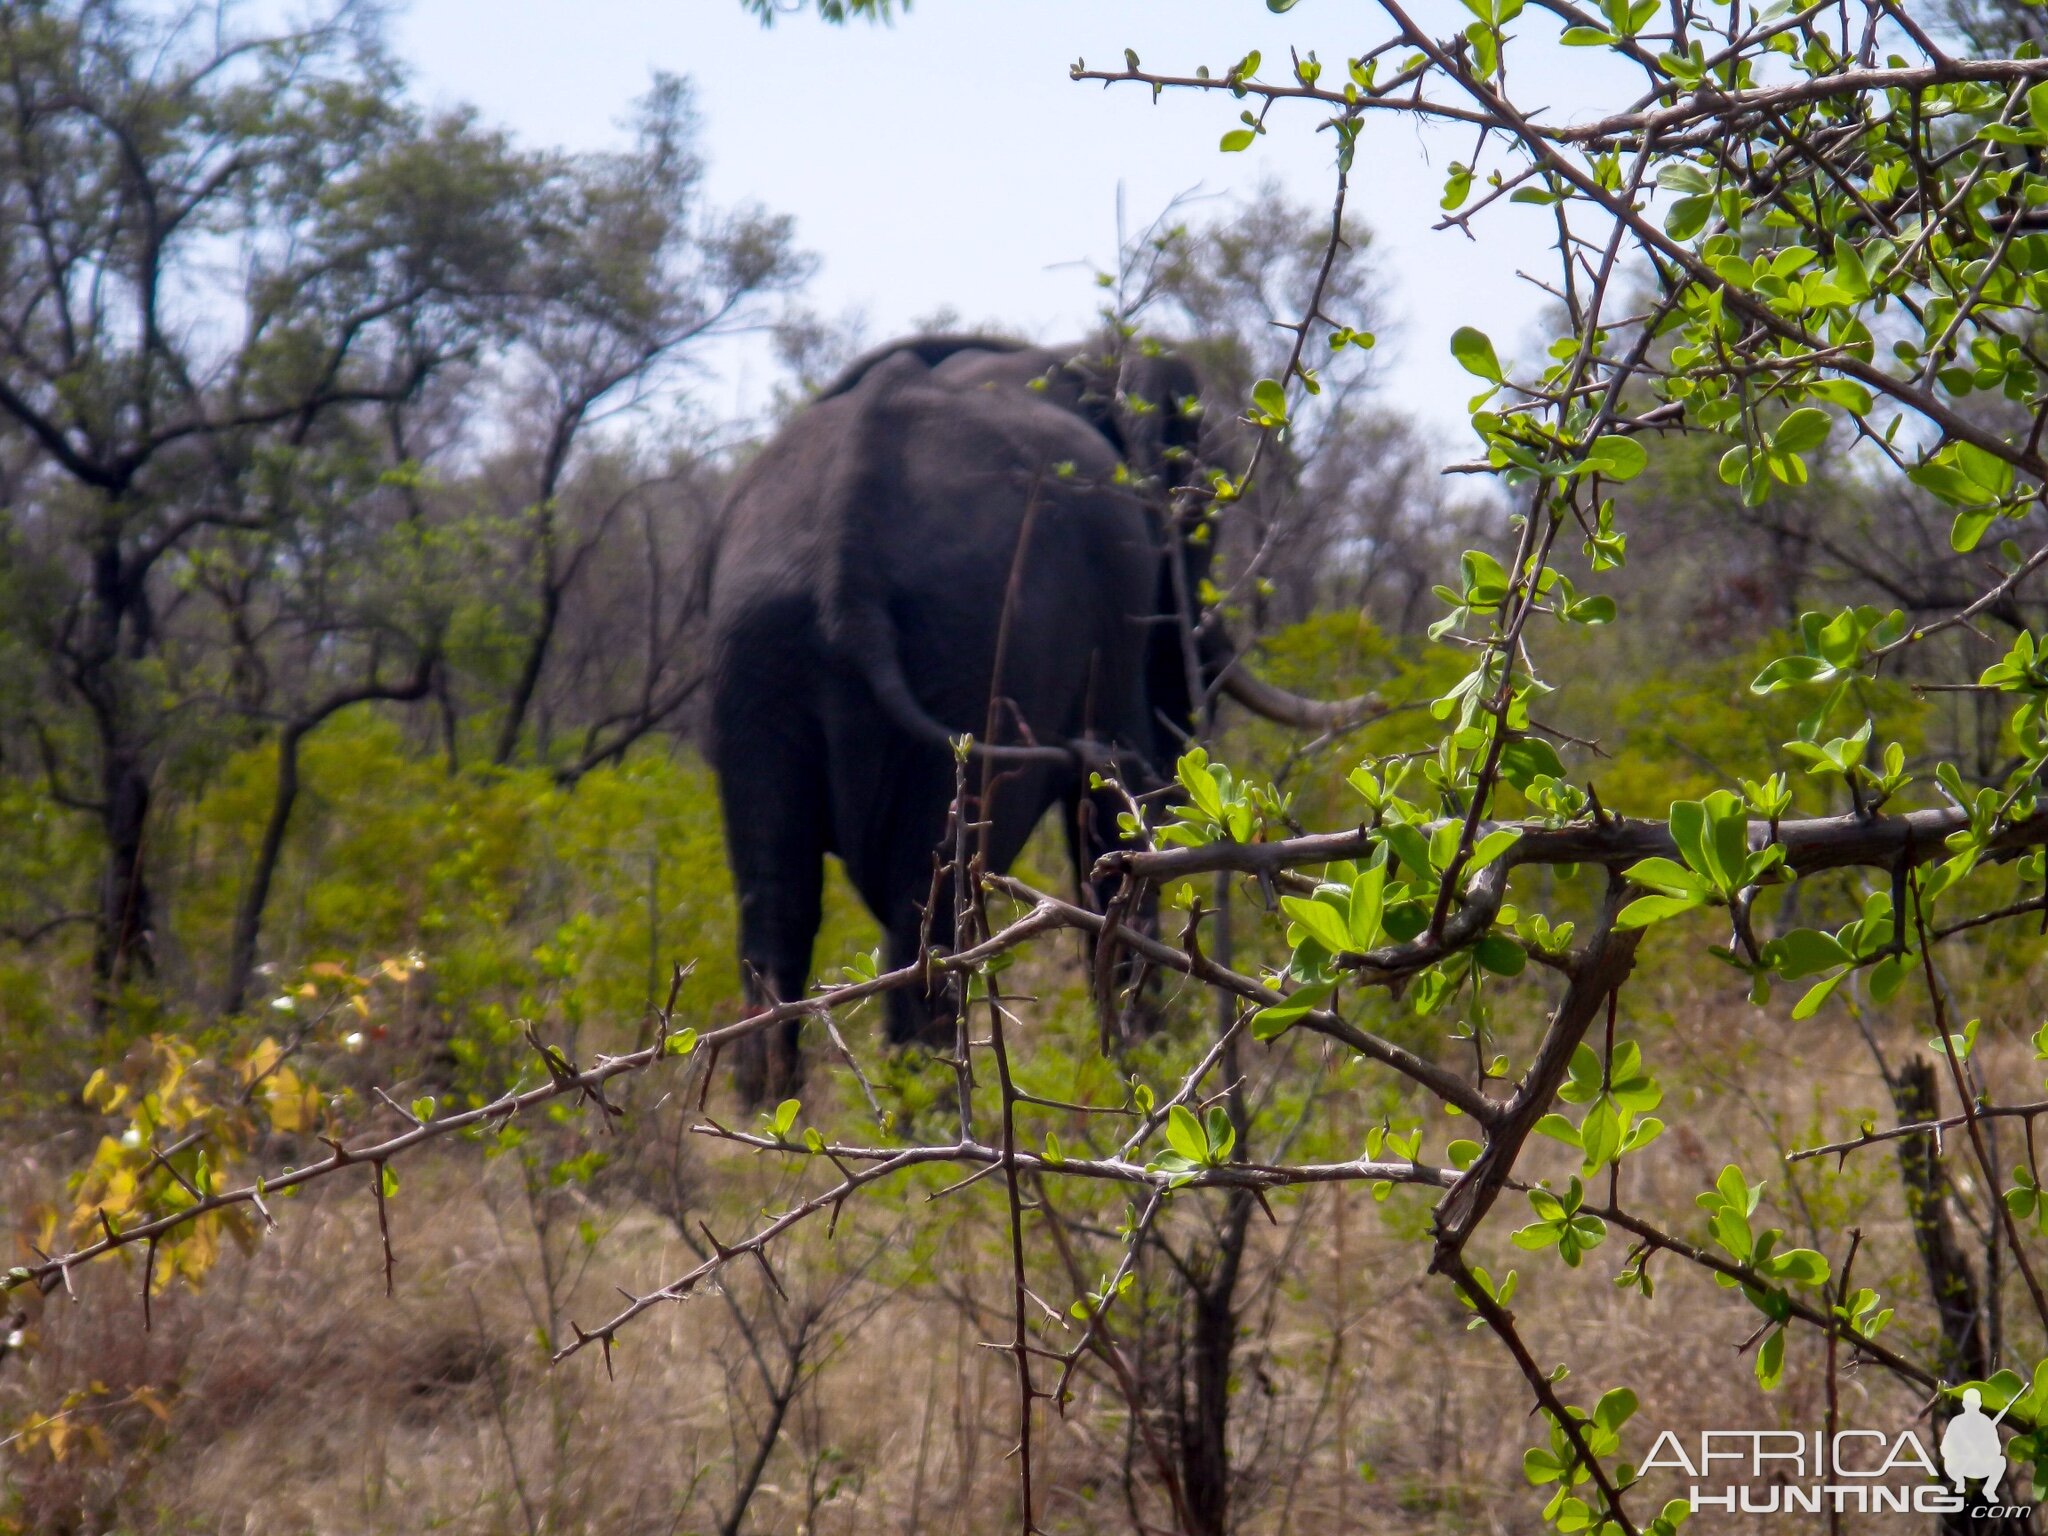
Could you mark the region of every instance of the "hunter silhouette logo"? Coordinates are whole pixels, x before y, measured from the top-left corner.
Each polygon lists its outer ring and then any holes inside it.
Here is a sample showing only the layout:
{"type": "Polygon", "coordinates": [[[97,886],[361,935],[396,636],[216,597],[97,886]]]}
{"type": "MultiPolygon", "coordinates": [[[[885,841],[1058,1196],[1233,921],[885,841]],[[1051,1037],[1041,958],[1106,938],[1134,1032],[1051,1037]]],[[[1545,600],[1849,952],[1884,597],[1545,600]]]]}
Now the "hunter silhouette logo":
{"type": "Polygon", "coordinates": [[[1974,1387],[1963,1392],[1963,1410],[1950,1421],[1939,1444],[1943,1470],[1958,1495],[1964,1493],[1966,1480],[1983,1479],[1982,1498],[1989,1505],[1997,1502],[1999,1484],[2007,1469],[1997,1427],[2010,1409],[2011,1402],[1994,1417],[1983,1413],[1981,1393],[1974,1387]]]}
{"type": "Polygon", "coordinates": [[[1641,1466],[1642,1473],[1669,1469],[1691,1481],[1685,1503],[1693,1515],[1709,1511],[1749,1515],[1841,1513],[1947,1515],[1967,1514],[1972,1520],[2029,1516],[2032,1508],[2005,1489],[2010,1469],[1999,1426],[2021,1396],[2015,1393],[1995,1416],[1984,1412],[1982,1391],[1971,1386],[1960,1393],[1960,1408],[1944,1427],[1935,1456],[1912,1427],[1890,1434],[1870,1427],[1827,1431],[1710,1429],[1699,1432],[1696,1453],[1671,1430],[1662,1431],[1641,1466]]]}

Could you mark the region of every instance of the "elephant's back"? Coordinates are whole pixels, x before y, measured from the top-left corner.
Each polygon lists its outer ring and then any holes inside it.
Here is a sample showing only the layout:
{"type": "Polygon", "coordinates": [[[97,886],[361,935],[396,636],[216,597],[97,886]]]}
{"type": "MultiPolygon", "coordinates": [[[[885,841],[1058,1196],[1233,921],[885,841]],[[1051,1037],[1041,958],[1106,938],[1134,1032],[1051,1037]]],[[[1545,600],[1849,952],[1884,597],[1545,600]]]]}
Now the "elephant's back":
{"type": "Polygon", "coordinates": [[[947,610],[986,609],[985,628],[998,624],[1004,600],[1086,595],[1129,564],[1118,552],[1150,556],[1146,507],[1127,490],[1116,451],[1089,423],[1055,403],[1008,390],[962,389],[934,378],[910,381],[874,404],[860,448],[867,461],[853,493],[838,560],[846,594],[871,581],[870,597],[888,603],[928,603],[947,610]]]}
{"type": "Polygon", "coordinates": [[[1145,504],[1126,488],[1116,452],[1086,421],[1050,402],[1004,391],[960,390],[943,384],[904,390],[886,407],[892,459],[860,498],[860,536],[844,550],[843,581],[826,616],[884,613],[912,690],[930,713],[953,729],[983,731],[992,693],[1008,698],[1034,733],[1046,739],[1098,728],[1119,736],[1131,729],[1132,669],[1142,655],[1156,594],[1158,550],[1154,521],[1145,504]]]}
{"type": "Polygon", "coordinates": [[[890,645],[919,704],[952,730],[983,727],[998,649],[1004,656],[1002,693],[1018,699],[1035,730],[1063,734],[1092,680],[1105,699],[1116,693],[1154,603],[1158,554],[1149,511],[1124,485],[1116,450],[1089,423],[1058,404],[1021,389],[969,387],[936,375],[915,353],[898,353],[873,367],[850,389],[807,406],[744,471],[730,497],[710,591],[716,687],[740,690],[766,650],[802,657],[809,676],[779,680],[814,690],[822,677],[869,670],[878,645],[890,645]]]}

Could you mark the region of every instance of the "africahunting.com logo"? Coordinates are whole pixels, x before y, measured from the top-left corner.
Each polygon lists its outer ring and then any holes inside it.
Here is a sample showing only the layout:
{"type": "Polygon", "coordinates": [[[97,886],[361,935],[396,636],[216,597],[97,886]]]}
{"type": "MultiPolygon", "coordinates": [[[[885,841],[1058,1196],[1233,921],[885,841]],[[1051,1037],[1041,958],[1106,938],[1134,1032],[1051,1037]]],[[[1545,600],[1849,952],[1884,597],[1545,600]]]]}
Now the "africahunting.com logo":
{"type": "MultiPolygon", "coordinates": [[[[1938,1462],[1911,1428],[1891,1437],[1875,1429],[1803,1432],[1792,1430],[1703,1430],[1690,1450],[1674,1431],[1663,1431],[1640,1468],[1642,1475],[1672,1471],[1691,1481],[1683,1501],[1691,1513],[1794,1514],[1962,1514],[1974,1521],[2025,1520],[2032,1506],[2017,1499],[2009,1481],[2024,1481],[2026,1468],[2012,1466],[1998,1428],[2017,1398],[1993,1415],[1984,1411],[1982,1391],[1973,1386],[1961,1392],[1960,1407],[1939,1435],[1938,1462]]],[[[2010,1449],[2031,1453],[2031,1439],[2010,1449]]]]}

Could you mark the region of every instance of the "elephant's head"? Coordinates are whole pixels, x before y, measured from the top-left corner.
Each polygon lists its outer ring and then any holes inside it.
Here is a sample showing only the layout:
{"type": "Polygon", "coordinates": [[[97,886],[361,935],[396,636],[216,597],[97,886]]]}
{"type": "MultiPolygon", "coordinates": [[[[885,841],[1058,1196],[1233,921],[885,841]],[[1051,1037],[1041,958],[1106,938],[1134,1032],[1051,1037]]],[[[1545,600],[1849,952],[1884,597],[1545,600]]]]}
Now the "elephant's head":
{"type": "MultiPolygon", "coordinates": [[[[1167,513],[1176,508],[1175,492],[1198,483],[1212,468],[1241,475],[1252,450],[1251,434],[1235,416],[1208,400],[1200,373],[1186,355],[1132,342],[1120,351],[1101,346],[972,354],[940,366],[987,385],[1021,384],[1089,419],[1120,452],[1140,487],[1167,513]]],[[[1219,623],[1194,612],[1189,616],[1201,626],[1196,656],[1207,696],[1220,691],[1259,716],[1297,728],[1321,732],[1350,728],[1385,711],[1377,695],[1318,701],[1260,680],[1219,623]]],[[[1161,608],[1169,612],[1196,605],[1213,565],[1215,542],[1187,520],[1196,503],[1179,503],[1182,582],[1174,584],[1170,568],[1162,571],[1161,608]]],[[[1162,636],[1155,662],[1158,680],[1162,701],[1186,699],[1186,653],[1178,637],[1162,636]]],[[[1187,700],[1189,719],[1205,701],[1187,700]]]]}
{"type": "MultiPolygon", "coordinates": [[[[1232,413],[1207,400],[1200,372],[1184,354],[1136,341],[1119,347],[1100,340],[1068,347],[1041,347],[972,334],[924,336],[890,344],[854,361],[824,393],[829,396],[852,388],[879,364],[908,351],[936,378],[962,388],[1025,391],[1089,420],[1121,455],[1136,486],[1160,511],[1163,538],[1176,511],[1176,492],[1199,482],[1210,467],[1241,473],[1251,439],[1232,413]]],[[[1329,702],[1295,694],[1259,679],[1219,623],[1200,623],[1194,654],[1204,697],[1188,698],[1188,651],[1183,637],[1165,632],[1155,638],[1151,669],[1163,713],[1191,721],[1220,692],[1264,718],[1302,729],[1326,731],[1348,728],[1385,711],[1376,694],[1329,702]]],[[[1195,604],[1213,565],[1214,542],[1184,525],[1179,531],[1180,580],[1169,565],[1162,565],[1160,603],[1162,612],[1186,611],[1195,604]]]]}

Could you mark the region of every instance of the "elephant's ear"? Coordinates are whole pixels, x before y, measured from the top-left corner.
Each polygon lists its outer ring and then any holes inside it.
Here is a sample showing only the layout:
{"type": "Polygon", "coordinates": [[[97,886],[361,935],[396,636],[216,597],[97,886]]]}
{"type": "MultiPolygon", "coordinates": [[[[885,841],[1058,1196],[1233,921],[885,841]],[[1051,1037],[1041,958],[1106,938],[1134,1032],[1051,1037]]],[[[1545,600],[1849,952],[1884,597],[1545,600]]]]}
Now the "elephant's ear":
{"type": "Polygon", "coordinates": [[[1192,364],[1178,354],[1162,353],[1128,360],[1116,395],[1124,454],[1133,470],[1171,487],[1190,482],[1203,455],[1204,417],[1201,380],[1192,364]]]}

